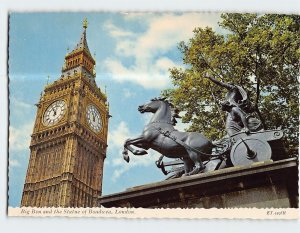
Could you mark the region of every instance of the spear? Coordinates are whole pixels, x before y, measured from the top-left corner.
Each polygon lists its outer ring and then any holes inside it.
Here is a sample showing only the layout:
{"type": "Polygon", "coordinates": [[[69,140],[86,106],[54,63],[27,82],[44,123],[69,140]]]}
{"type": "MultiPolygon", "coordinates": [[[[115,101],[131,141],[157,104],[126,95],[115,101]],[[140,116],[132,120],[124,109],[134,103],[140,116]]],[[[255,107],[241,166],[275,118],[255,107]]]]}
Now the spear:
{"type": "Polygon", "coordinates": [[[219,106],[218,102],[211,87],[210,82],[209,84],[209,88],[211,92],[211,94],[217,107],[218,112],[220,115],[220,116],[225,128],[226,128],[226,124],[220,109],[219,106]]]}

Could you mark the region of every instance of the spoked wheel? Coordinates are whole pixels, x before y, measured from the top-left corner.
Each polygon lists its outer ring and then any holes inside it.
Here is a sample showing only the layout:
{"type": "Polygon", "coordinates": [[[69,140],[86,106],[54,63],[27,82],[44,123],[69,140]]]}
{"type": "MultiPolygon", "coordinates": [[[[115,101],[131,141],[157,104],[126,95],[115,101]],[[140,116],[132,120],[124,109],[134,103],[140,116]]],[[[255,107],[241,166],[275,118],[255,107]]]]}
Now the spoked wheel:
{"type": "Polygon", "coordinates": [[[268,142],[253,138],[244,138],[246,139],[241,139],[236,142],[233,146],[231,150],[230,157],[231,161],[234,166],[245,165],[249,165],[255,162],[265,161],[271,159],[271,157],[272,153],[271,148],[268,142]]]}

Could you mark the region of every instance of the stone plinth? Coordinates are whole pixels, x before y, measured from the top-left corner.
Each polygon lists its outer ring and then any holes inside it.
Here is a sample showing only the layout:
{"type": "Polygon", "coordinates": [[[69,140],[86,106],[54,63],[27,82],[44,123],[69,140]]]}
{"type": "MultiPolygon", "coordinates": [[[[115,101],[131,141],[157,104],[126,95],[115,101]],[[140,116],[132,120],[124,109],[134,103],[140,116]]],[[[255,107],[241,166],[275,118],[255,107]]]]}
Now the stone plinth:
{"type": "Polygon", "coordinates": [[[298,208],[298,162],[296,158],[275,161],[268,161],[255,163],[250,166],[233,167],[207,173],[158,182],[130,188],[123,192],[99,197],[99,206],[110,207],[132,207],[155,208],[221,208],[244,207],[271,208],[298,208]]]}

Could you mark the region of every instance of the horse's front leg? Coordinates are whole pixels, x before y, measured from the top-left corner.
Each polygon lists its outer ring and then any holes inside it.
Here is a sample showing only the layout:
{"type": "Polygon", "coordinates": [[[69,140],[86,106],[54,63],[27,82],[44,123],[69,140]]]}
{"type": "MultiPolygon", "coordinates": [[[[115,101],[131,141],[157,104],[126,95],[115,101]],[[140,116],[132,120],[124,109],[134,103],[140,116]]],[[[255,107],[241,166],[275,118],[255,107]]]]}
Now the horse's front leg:
{"type": "Polygon", "coordinates": [[[133,139],[127,139],[124,144],[124,148],[128,149],[130,151],[135,155],[143,155],[147,154],[147,151],[143,149],[148,149],[148,146],[147,148],[146,143],[143,136],[141,136],[133,139]],[[135,146],[136,147],[143,148],[139,150],[132,147],[131,145],[135,146]]]}
{"type": "Polygon", "coordinates": [[[135,155],[143,155],[147,154],[147,151],[143,149],[139,150],[136,149],[131,146],[131,145],[142,148],[148,149],[148,147],[146,147],[146,143],[143,136],[138,137],[133,139],[127,139],[124,144],[123,157],[125,161],[129,162],[128,150],[134,154],[135,155]]]}

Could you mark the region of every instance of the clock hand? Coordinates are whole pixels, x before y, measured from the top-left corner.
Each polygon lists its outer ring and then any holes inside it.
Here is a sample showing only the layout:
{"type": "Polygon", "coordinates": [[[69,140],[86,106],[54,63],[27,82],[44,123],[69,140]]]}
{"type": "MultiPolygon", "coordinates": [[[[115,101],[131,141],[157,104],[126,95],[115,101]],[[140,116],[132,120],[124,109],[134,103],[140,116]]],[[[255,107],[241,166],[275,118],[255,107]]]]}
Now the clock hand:
{"type": "Polygon", "coordinates": [[[50,110],[50,114],[51,116],[55,116],[54,113],[55,111],[52,107],[50,110]]]}
{"type": "Polygon", "coordinates": [[[95,116],[94,112],[92,112],[93,120],[94,123],[95,121],[95,116]]]}
{"type": "Polygon", "coordinates": [[[55,112],[55,107],[53,105],[50,109],[50,112],[53,112],[51,111],[55,112]]]}

